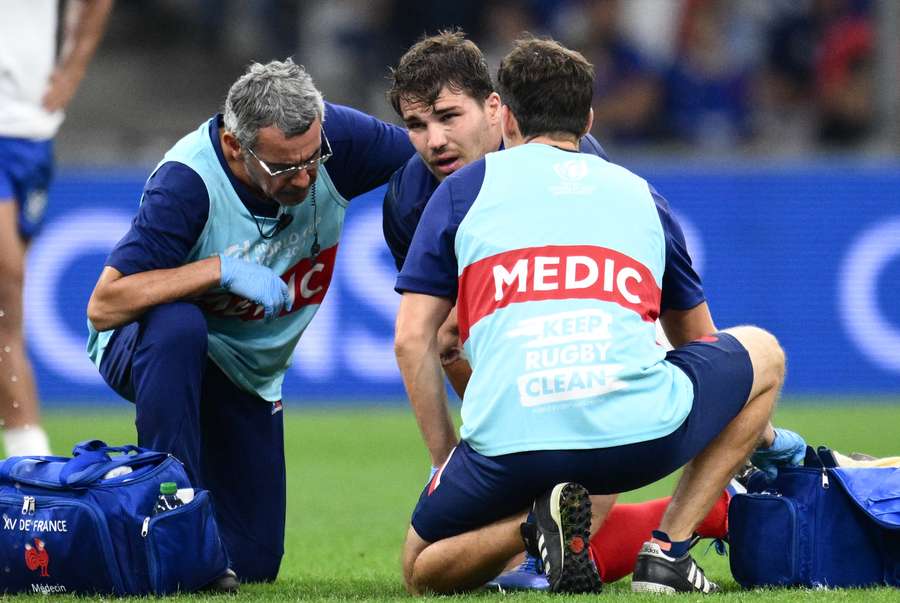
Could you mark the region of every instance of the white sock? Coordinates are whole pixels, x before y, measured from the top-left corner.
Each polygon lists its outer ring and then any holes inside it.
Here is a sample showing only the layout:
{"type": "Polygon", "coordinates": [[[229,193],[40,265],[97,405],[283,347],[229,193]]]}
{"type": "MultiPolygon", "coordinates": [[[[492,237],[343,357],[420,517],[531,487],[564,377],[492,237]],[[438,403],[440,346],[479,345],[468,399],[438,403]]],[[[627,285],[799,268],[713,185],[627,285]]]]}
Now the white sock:
{"type": "Polygon", "coordinates": [[[52,454],[50,450],[48,438],[42,427],[36,425],[17,428],[8,428],[4,430],[3,435],[4,445],[7,457],[35,455],[48,456],[52,454]]]}

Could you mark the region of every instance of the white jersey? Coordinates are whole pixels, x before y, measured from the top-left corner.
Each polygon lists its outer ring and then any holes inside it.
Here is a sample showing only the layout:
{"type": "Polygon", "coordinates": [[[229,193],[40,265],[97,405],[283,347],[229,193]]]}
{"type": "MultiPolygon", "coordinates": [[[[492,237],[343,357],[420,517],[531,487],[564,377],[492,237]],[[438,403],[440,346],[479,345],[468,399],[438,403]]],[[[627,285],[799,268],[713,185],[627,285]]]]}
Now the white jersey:
{"type": "Polygon", "coordinates": [[[63,111],[49,112],[44,110],[41,103],[56,61],[56,36],[58,24],[58,0],[0,0],[0,136],[41,140],[53,138],[64,118],[63,111]]]}

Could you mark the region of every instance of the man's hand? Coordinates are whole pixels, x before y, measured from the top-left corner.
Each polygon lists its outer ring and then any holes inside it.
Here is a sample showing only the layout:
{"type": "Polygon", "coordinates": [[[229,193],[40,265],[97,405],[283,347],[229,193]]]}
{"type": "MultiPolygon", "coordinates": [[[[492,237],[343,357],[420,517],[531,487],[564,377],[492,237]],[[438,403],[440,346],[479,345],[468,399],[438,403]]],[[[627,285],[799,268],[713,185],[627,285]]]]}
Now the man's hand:
{"type": "Polygon", "coordinates": [[[43,97],[42,102],[43,107],[49,112],[65,109],[73,98],[78,88],[84,73],[76,73],[71,70],[67,70],[61,67],[57,67],[53,72],[50,78],[48,87],[43,97]]]}
{"type": "Polygon", "coordinates": [[[220,254],[221,268],[220,284],[225,289],[248,300],[263,306],[265,320],[270,320],[277,316],[289,302],[288,287],[275,272],[266,266],[220,254]]]}
{"type": "Polygon", "coordinates": [[[758,448],[751,457],[751,463],[766,474],[767,479],[771,481],[777,476],[779,467],[790,467],[802,465],[805,455],[807,446],[805,441],[798,433],[785,429],[779,428],[775,430],[775,437],[773,443],[767,448],[758,448]]]}

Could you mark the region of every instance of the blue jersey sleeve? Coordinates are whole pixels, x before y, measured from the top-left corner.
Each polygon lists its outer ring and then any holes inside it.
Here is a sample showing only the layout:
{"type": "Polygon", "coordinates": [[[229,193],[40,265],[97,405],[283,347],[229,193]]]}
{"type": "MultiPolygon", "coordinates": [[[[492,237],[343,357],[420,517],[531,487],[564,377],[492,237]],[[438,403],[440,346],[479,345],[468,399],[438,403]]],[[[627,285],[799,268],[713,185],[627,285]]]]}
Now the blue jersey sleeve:
{"type": "Polygon", "coordinates": [[[182,163],[169,162],[162,165],[145,184],[141,205],[130,229],[114,248],[105,263],[126,275],[157,269],[173,268],[182,265],[198,239],[207,221],[209,210],[209,197],[205,184],[197,173],[182,163]]]}
{"type": "Polygon", "coordinates": [[[430,197],[437,187],[439,183],[418,155],[414,155],[392,176],[385,193],[383,208],[383,228],[384,236],[398,270],[402,268],[415,231],[430,197]]]}
{"type": "Polygon", "coordinates": [[[399,201],[401,192],[403,169],[396,172],[390,179],[383,202],[383,231],[385,239],[398,271],[402,269],[408,250],[416,228],[416,223],[410,221],[403,215],[399,201]]]}
{"type": "Polygon", "coordinates": [[[459,226],[480,191],[485,176],[485,163],[482,159],[465,167],[448,177],[435,191],[428,202],[413,236],[409,251],[396,282],[395,289],[399,292],[421,293],[456,300],[458,285],[458,265],[455,253],[455,238],[459,226]]]}
{"type": "Polygon", "coordinates": [[[590,134],[588,134],[579,140],[579,152],[593,154],[605,160],[609,161],[609,158],[603,148],[594,136],[590,134]]]}
{"type": "Polygon", "coordinates": [[[662,287],[661,313],[668,309],[681,310],[689,310],[706,300],[700,278],[694,269],[687,248],[682,230],[671,210],[667,201],[651,186],[651,190],[665,235],[666,245],[666,256],[662,287]]]}
{"type": "Polygon", "coordinates": [[[333,153],[325,166],[339,193],[346,199],[351,199],[385,183],[390,177],[414,152],[405,129],[382,121],[349,107],[326,103],[324,129],[333,153]]]}

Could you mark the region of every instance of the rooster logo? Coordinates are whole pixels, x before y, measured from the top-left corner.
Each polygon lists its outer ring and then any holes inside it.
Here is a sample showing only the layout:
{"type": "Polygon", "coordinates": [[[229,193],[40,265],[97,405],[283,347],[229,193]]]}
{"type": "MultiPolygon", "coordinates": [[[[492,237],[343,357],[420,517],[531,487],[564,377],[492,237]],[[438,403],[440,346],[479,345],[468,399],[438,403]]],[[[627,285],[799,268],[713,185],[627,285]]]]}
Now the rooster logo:
{"type": "Polygon", "coordinates": [[[32,571],[39,569],[41,570],[40,577],[49,577],[48,567],[49,565],[49,554],[45,548],[45,544],[40,538],[33,538],[34,546],[30,544],[25,543],[25,559],[28,569],[32,571]]]}

